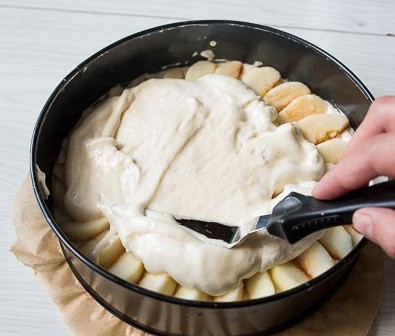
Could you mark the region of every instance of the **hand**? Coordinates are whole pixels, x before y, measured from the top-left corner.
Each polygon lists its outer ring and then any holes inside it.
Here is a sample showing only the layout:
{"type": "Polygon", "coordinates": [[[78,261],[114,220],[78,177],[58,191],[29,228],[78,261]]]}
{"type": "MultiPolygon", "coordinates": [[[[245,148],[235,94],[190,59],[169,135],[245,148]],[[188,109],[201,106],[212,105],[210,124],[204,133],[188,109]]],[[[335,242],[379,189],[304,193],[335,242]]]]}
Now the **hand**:
{"type": "MultiPolygon", "coordinates": [[[[343,159],[321,179],[313,192],[314,197],[321,199],[333,199],[354,189],[367,185],[370,180],[381,175],[389,176],[395,178],[395,96],[387,96],[378,99],[372,103],[364,120],[358,128],[347,149],[343,159]]],[[[364,208],[355,212],[353,218],[354,228],[369,239],[380,245],[390,257],[395,258],[395,210],[380,208],[364,208]]]]}

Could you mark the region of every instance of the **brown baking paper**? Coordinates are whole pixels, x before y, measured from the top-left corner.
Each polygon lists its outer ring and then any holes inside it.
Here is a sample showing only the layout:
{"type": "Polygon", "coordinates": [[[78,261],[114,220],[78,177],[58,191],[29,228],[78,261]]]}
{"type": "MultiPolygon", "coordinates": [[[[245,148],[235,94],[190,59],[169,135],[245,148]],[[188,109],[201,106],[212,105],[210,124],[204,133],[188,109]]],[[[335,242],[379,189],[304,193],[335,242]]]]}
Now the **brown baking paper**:
{"type": "MultiPolygon", "coordinates": [[[[33,193],[30,177],[27,177],[20,188],[13,205],[12,219],[17,235],[17,240],[11,250],[20,261],[27,266],[32,268],[34,273],[46,288],[53,301],[57,304],[67,324],[75,335],[93,335],[97,336],[128,335],[148,335],[117,319],[99,304],[86,292],[73,275],[66,262],[60,248],[59,242],[42,215],[33,193]]],[[[372,244],[368,244],[363,250],[355,268],[344,285],[333,298],[315,313],[296,325],[275,335],[300,336],[307,336],[311,335],[330,336],[359,336],[367,334],[376,315],[380,303],[385,274],[383,254],[379,248],[372,244]]]]}

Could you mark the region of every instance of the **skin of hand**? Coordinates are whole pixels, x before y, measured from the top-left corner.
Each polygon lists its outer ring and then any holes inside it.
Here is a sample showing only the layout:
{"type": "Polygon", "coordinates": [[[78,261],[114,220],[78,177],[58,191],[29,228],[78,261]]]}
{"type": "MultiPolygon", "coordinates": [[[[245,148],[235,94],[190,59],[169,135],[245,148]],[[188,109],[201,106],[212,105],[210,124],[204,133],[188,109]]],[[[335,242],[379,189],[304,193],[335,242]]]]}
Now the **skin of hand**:
{"type": "MultiPolygon", "coordinates": [[[[354,189],[364,186],[372,179],[381,175],[395,178],[395,96],[386,96],[377,99],[372,103],[364,120],[358,128],[350,143],[342,160],[322,178],[313,191],[314,197],[324,200],[336,198],[354,189]]],[[[370,240],[380,245],[390,257],[395,258],[395,210],[380,208],[362,208],[353,214],[353,227],[370,240]]]]}

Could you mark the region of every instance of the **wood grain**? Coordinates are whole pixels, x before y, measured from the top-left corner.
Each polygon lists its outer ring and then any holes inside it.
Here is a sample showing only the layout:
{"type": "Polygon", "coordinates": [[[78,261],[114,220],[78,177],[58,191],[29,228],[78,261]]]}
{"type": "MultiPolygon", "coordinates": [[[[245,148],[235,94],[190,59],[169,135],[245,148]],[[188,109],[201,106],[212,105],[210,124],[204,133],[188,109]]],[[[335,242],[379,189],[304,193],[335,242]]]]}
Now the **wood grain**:
{"type": "Polygon", "coordinates": [[[104,0],[90,1],[71,0],[67,1],[39,0],[32,2],[25,0],[1,0],[0,5],[25,8],[32,8],[52,10],[64,10],[73,13],[85,12],[98,14],[109,13],[120,15],[133,15],[145,17],[168,18],[175,20],[206,19],[227,19],[242,20],[280,27],[314,29],[386,35],[395,33],[394,21],[393,0],[385,0],[373,1],[367,0],[355,1],[334,0],[329,3],[325,0],[312,1],[308,0],[292,1],[288,0],[264,1],[217,0],[205,1],[198,1],[170,0],[165,2],[160,0],[132,1],[115,0],[111,1],[104,0]]]}
{"type": "MultiPolygon", "coordinates": [[[[329,5],[323,1],[288,1],[284,0],[268,3],[256,0],[247,2],[218,0],[204,0],[194,3],[178,0],[165,2],[157,0],[145,1],[61,1],[37,0],[33,2],[25,0],[0,0],[0,130],[2,137],[0,144],[1,159],[0,164],[0,251],[3,263],[0,273],[0,335],[44,335],[70,335],[56,308],[33,277],[31,271],[20,265],[8,250],[15,237],[10,221],[12,200],[28,169],[28,163],[31,132],[38,115],[48,96],[65,75],[87,57],[112,42],[132,33],[155,26],[185,19],[224,18],[249,21],[275,26],[306,39],[331,53],[355,72],[375,95],[394,93],[393,64],[395,57],[395,38],[390,35],[395,33],[395,2],[390,0],[384,1],[334,1],[329,5]]],[[[395,333],[395,262],[388,259],[388,276],[381,310],[371,335],[389,336],[395,333]]]]}

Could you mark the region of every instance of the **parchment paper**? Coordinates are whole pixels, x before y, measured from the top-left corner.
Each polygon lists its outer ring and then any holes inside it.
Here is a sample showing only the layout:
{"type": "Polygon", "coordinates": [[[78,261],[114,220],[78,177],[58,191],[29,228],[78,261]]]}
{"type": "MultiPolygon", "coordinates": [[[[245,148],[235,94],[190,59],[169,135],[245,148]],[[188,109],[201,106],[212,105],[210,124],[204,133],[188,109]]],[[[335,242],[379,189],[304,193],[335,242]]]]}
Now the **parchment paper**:
{"type": "MultiPolygon", "coordinates": [[[[32,189],[29,175],[21,186],[13,205],[12,218],[18,239],[10,250],[25,265],[31,268],[38,279],[44,286],[52,299],[58,306],[66,323],[75,335],[88,336],[139,335],[148,335],[124,323],[107,311],[90,296],[76,280],[64,259],[58,240],[46,222],[39,208],[32,189]]],[[[369,243],[363,250],[355,268],[345,284],[333,298],[315,313],[296,325],[275,335],[282,336],[308,336],[312,335],[329,336],[359,336],[367,334],[379,308],[385,275],[383,252],[376,246],[369,243]]]]}

